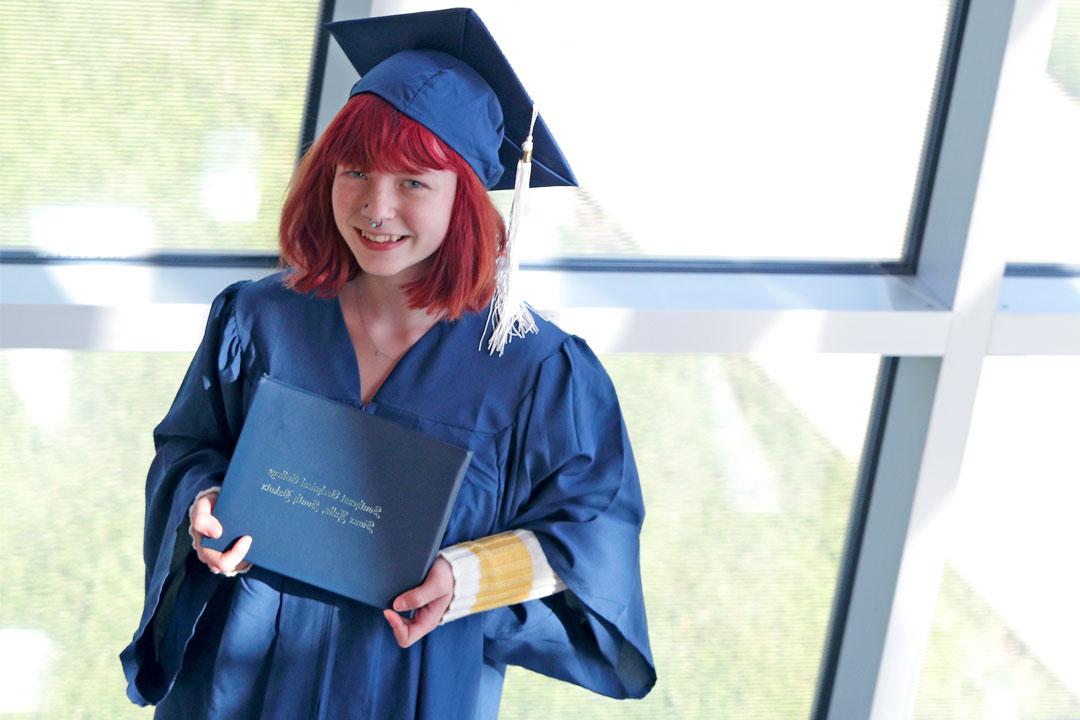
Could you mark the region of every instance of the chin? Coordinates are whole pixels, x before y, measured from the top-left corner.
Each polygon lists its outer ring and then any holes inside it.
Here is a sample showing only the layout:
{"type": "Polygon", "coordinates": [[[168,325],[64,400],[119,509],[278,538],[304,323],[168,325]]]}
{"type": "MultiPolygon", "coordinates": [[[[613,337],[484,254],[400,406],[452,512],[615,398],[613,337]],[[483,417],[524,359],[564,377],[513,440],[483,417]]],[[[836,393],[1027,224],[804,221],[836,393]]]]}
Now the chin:
{"type": "Polygon", "coordinates": [[[372,277],[398,281],[401,285],[422,278],[430,268],[431,262],[424,261],[403,267],[396,265],[392,266],[380,263],[361,263],[357,261],[363,273],[372,277]]]}

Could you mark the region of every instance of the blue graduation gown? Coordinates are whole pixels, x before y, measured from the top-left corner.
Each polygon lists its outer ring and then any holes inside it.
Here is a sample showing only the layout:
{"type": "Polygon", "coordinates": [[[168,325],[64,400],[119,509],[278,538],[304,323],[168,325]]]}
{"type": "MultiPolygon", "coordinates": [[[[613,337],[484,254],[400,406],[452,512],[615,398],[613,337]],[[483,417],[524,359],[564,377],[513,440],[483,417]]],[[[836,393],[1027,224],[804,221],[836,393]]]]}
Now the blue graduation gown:
{"type": "Polygon", "coordinates": [[[230,285],[214,300],[203,339],[168,414],[154,430],[156,453],[146,485],[144,610],[131,644],[120,654],[131,700],[139,704],[158,704],[156,718],[495,718],[506,664],[515,664],[617,698],[645,696],[655,682],[639,572],[639,535],[644,513],[638,478],[614,387],[585,342],[540,319],[540,334],[511,342],[502,358],[478,350],[486,313],[436,323],[402,358],[369,404],[361,403],[357,364],[338,301],[287,290],[280,275],[230,285]],[[214,575],[194,556],[187,533],[187,510],[198,492],[221,482],[259,377],[263,374],[357,407],[474,452],[443,541],[444,546],[520,527],[535,532],[551,565],[570,590],[547,598],[475,614],[441,626],[408,649],[400,649],[380,611],[257,567],[234,579],[214,575]]]}

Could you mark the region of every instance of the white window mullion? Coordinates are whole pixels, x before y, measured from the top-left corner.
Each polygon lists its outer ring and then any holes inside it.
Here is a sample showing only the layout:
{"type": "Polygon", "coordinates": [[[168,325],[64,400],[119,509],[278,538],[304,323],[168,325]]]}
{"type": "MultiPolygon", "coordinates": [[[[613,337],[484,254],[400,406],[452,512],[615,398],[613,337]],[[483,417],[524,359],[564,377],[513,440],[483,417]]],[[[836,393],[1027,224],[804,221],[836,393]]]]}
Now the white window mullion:
{"type": "Polygon", "coordinates": [[[967,4],[967,14],[918,265],[918,280],[951,307],[950,329],[940,361],[902,357],[882,430],[883,435],[864,533],[826,716],[838,720],[863,716],[877,720],[906,720],[912,715],[954,519],[951,512],[983,362],[991,343],[1005,263],[1001,230],[1008,205],[999,188],[1009,168],[995,165],[995,148],[1006,144],[1028,80],[1041,72],[1048,50],[1054,8],[1043,18],[1044,1],[973,0],[967,4]]]}

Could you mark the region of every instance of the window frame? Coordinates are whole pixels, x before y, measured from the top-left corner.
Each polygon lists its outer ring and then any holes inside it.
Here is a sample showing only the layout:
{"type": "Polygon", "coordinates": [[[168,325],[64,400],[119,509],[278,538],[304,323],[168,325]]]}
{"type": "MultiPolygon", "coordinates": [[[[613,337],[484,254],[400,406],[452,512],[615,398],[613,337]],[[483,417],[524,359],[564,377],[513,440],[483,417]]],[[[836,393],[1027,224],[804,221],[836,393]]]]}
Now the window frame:
{"type": "MultiPolygon", "coordinates": [[[[762,263],[569,257],[523,267],[523,279],[539,310],[604,353],[638,352],[741,353],[772,352],[872,353],[883,356],[812,712],[814,719],[911,717],[946,556],[949,507],[956,489],[983,361],[987,355],[1080,354],[1080,268],[1006,265],[992,186],[1008,168],[997,167],[995,148],[1008,140],[1009,117],[1023,105],[1023,85],[1048,55],[1058,3],[1038,0],[955,0],[903,259],[895,263],[762,263]]],[[[58,258],[27,251],[0,252],[0,347],[127,351],[192,351],[198,344],[212,297],[231,281],[273,273],[276,255],[163,253],[140,258],[58,258]]],[[[301,149],[328,118],[318,99],[341,80],[342,69],[322,30],[315,47],[301,149]]],[[[371,12],[372,0],[325,0],[319,22],[371,12]]]]}

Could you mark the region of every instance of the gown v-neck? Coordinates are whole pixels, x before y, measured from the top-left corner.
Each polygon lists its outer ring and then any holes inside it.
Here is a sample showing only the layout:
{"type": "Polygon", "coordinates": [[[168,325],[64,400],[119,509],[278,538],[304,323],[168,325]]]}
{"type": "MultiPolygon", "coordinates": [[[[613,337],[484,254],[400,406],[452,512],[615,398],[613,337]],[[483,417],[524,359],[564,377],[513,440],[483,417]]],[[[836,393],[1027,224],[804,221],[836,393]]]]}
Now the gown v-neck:
{"type": "MultiPolygon", "coordinates": [[[[360,359],[359,350],[348,324],[346,312],[340,294],[331,300],[336,309],[340,332],[343,336],[343,342],[349,350],[352,363],[351,374],[350,399],[363,407],[375,404],[384,387],[391,381],[401,366],[405,364],[414,349],[423,344],[434,334],[435,329],[445,323],[444,319],[437,320],[413,343],[402,354],[390,369],[371,395],[370,399],[365,401],[363,397],[364,393],[363,375],[360,370],[360,359]]],[[[369,336],[367,341],[373,344],[369,336]]]]}

